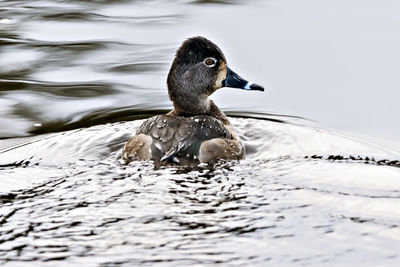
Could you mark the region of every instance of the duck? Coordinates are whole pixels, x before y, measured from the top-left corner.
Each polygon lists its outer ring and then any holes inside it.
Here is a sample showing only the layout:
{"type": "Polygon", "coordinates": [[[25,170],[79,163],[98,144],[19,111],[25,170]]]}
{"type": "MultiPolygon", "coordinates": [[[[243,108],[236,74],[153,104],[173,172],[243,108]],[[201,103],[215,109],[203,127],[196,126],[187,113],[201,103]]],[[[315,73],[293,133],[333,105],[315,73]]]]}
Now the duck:
{"type": "Polygon", "coordinates": [[[176,53],[167,77],[168,95],[173,104],[173,110],[165,114],[154,116],[144,121],[137,130],[135,135],[129,139],[123,148],[122,155],[123,160],[128,163],[132,161],[153,161],[156,167],[169,164],[184,165],[194,165],[202,163],[210,164],[220,161],[242,160],[245,155],[245,147],[234,130],[228,118],[209,97],[217,90],[226,87],[248,90],[265,91],[262,86],[242,78],[228,67],[226,58],[218,46],[204,37],[197,36],[185,40],[176,53]]]}

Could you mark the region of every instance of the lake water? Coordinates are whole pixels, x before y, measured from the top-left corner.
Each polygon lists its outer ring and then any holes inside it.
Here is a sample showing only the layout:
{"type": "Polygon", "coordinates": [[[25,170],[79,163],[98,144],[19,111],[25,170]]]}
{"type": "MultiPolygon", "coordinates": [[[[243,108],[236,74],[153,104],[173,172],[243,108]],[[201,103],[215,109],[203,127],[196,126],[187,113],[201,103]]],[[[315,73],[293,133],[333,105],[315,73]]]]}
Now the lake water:
{"type": "Polygon", "coordinates": [[[400,117],[400,75],[400,34],[399,2],[395,1],[293,1],[223,1],[108,1],[0,1],[0,139],[0,221],[0,264],[7,266],[59,266],[206,265],[327,265],[398,266],[400,259],[400,117]],[[244,161],[223,163],[213,168],[184,169],[180,168],[154,169],[151,163],[121,164],[121,148],[145,118],[171,109],[165,79],[176,49],[184,39],[198,35],[205,36],[219,45],[226,55],[229,66],[244,77],[265,86],[265,93],[228,89],[219,90],[212,98],[230,116],[235,129],[246,145],[247,157],[244,161]]]}

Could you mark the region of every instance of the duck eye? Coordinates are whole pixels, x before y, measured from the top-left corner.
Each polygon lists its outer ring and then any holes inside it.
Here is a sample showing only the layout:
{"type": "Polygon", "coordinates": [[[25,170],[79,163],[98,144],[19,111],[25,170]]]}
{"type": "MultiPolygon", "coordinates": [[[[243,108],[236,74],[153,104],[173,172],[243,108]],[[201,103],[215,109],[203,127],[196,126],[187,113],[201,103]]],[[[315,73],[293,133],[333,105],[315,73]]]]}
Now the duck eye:
{"type": "Polygon", "coordinates": [[[213,58],[208,58],[204,60],[204,64],[208,67],[211,67],[215,66],[216,62],[217,61],[213,58]]]}

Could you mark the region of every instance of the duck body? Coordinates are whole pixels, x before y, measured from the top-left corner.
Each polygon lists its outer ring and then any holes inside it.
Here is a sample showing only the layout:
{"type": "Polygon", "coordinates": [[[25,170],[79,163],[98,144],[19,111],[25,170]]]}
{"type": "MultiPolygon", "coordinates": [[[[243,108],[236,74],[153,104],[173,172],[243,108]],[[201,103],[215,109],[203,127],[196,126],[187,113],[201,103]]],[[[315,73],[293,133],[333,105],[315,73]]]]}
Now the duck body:
{"type": "Polygon", "coordinates": [[[196,165],[202,162],[214,162],[221,159],[230,160],[238,160],[244,157],[244,147],[232,129],[230,122],[222,112],[220,115],[204,115],[186,116],[176,115],[173,111],[167,114],[154,116],[148,119],[138,128],[135,136],[128,141],[124,148],[124,159],[133,158],[139,160],[153,160],[157,166],[163,165],[171,163],[186,165],[196,165]]]}
{"type": "Polygon", "coordinates": [[[128,162],[134,160],[148,161],[153,160],[156,166],[169,164],[196,165],[201,162],[208,163],[215,162],[219,160],[238,160],[243,158],[245,153],[244,147],[235,133],[227,117],[208,96],[221,87],[231,87],[249,90],[265,90],[260,86],[243,79],[227,67],[226,60],[221,50],[210,41],[202,37],[195,37],[185,41],[178,50],[170,70],[167,81],[169,96],[174,104],[174,109],[167,114],[154,116],[146,120],[139,128],[136,133],[123,148],[123,159],[128,162]]]}

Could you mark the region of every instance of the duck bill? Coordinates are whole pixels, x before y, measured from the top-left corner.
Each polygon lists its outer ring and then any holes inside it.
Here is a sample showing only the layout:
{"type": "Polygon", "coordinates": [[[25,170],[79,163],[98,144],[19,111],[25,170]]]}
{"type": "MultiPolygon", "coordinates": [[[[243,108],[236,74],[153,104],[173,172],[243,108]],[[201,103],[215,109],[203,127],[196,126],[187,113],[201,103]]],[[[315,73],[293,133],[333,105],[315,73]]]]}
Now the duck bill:
{"type": "Polygon", "coordinates": [[[247,90],[253,90],[264,91],[263,87],[250,81],[248,81],[242,78],[228,67],[227,68],[227,76],[223,83],[223,86],[226,87],[237,88],[247,90]]]}

